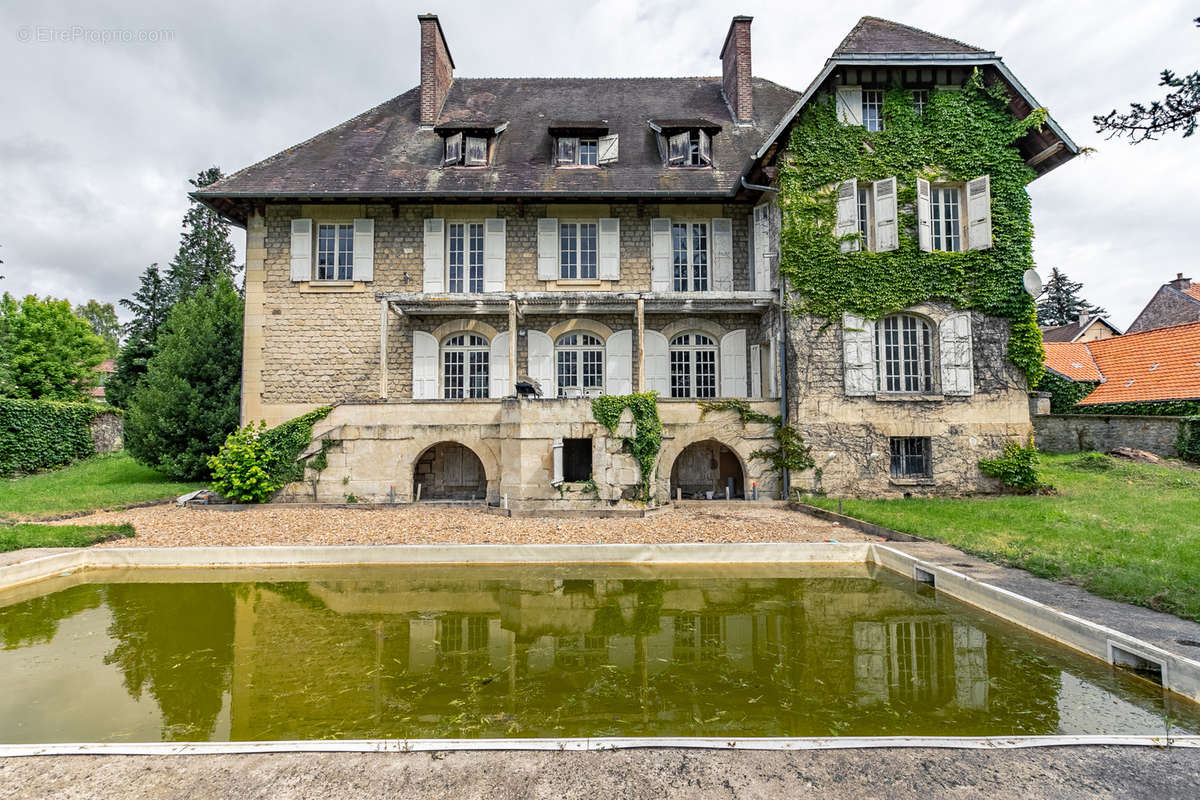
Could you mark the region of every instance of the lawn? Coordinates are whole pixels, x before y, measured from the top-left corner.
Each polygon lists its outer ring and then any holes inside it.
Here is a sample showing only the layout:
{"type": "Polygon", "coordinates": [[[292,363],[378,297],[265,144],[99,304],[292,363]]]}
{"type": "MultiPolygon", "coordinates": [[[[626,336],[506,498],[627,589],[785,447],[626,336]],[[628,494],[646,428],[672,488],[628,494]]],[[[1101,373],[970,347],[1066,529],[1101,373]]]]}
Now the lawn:
{"type": "Polygon", "coordinates": [[[0,479],[0,521],[28,520],[60,514],[129,505],[176,496],[197,488],[202,488],[200,484],[178,482],[166,478],[154,470],[139,464],[124,452],[94,457],[54,471],[13,479],[0,479]]]}
{"type": "MultiPolygon", "coordinates": [[[[1097,595],[1149,607],[1200,621],[1200,470],[1127,462],[1091,455],[1043,455],[1044,478],[1058,489],[1056,494],[978,498],[843,499],[843,510],[846,514],[884,526],[948,544],[997,563],[1023,568],[1038,576],[1075,583],[1097,595]]],[[[804,498],[814,505],[837,510],[837,498],[804,498]]]]}
{"type": "Polygon", "coordinates": [[[0,524],[0,552],[4,552],[26,548],[45,547],[85,547],[99,542],[117,538],[132,537],[135,532],[133,526],[128,524],[114,525],[95,525],[83,526],[36,524],[20,524],[10,525],[0,524]]]}

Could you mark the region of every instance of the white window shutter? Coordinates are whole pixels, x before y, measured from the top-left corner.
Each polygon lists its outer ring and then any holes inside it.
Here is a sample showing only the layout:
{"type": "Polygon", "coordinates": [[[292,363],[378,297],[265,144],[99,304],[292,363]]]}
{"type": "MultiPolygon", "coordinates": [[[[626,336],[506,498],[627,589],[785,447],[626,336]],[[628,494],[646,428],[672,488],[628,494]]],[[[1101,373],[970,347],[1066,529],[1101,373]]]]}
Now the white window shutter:
{"type": "Polygon", "coordinates": [[[413,374],[412,395],[414,399],[436,399],[438,395],[438,343],[435,337],[425,331],[413,331],[413,374]]]}
{"type": "Polygon", "coordinates": [[[747,396],[747,338],[745,329],[738,329],[725,334],[720,340],[720,373],[721,393],[722,397],[743,398],[747,396]]]}
{"type": "Polygon", "coordinates": [[[444,220],[440,218],[426,218],[424,226],[424,239],[423,262],[424,271],[423,286],[423,291],[427,293],[440,293],[445,291],[445,249],[444,220]]]}
{"type": "Polygon", "coordinates": [[[690,137],[689,133],[685,131],[669,137],[668,158],[668,163],[672,165],[681,165],[686,162],[690,147],[690,137]]]}
{"type": "Polygon", "coordinates": [[[571,165],[577,163],[577,155],[579,143],[578,137],[559,137],[556,143],[557,147],[556,158],[556,162],[561,165],[571,165]]]}
{"type": "Polygon", "coordinates": [[[847,312],[843,317],[843,358],[845,394],[850,396],[876,395],[876,364],[874,354],[875,322],[847,312]]]}
{"type": "Polygon", "coordinates": [[[564,482],[563,454],[563,438],[555,438],[552,442],[552,469],[551,484],[556,485],[564,482]]]}
{"type": "Polygon", "coordinates": [[[733,241],[732,220],[728,218],[712,218],[712,246],[713,288],[717,291],[732,292],[734,287],[733,278],[733,241]]]}
{"type": "Polygon", "coordinates": [[[771,203],[764,203],[754,208],[752,229],[754,261],[755,291],[766,291],[772,289],[771,280],[769,255],[771,251],[770,232],[770,225],[771,203]]]}
{"type": "Polygon", "coordinates": [[[842,252],[852,252],[860,249],[860,242],[853,239],[842,240],[842,237],[859,234],[858,207],[858,191],[856,179],[850,179],[841,183],[838,188],[837,211],[837,218],[835,232],[835,237],[840,240],[840,248],[842,252]]]}
{"type": "Polygon", "coordinates": [[[863,126],[862,113],[862,86],[843,86],[837,88],[836,99],[838,118],[845,125],[863,126]]]}
{"type": "Polygon", "coordinates": [[[605,392],[610,395],[626,395],[632,393],[632,330],[624,329],[614,333],[606,340],[605,371],[605,392]]]}
{"type": "Polygon", "coordinates": [[[291,224],[290,263],[290,276],[292,281],[312,281],[312,219],[292,219],[291,224]]]}
{"type": "Polygon", "coordinates": [[[597,164],[602,165],[617,162],[619,153],[619,137],[616,133],[609,135],[598,137],[598,143],[597,164]]]}
{"type": "Polygon", "coordinates": [[[705,130],[699,130],[699,144],[700,158],[703,163],[711,165],[713,163],[712,154],[712,142],[711,137],[705,130]]]}
{"type": "Polygon", "coordinates": [[[768,397],[775,398],[779,396],[777,383],[778,367],[778,360],[776,354],[776,341],[773,339],[768,342],[766,361],[766,367],[768,379],[767,383],[768,397]]]}
{"type": "Polygon", "coordinates": [[[750,345],[750,397],[753,399],[760,399],[763,397],[762,386],[762,349],[761,345],[750,345]]]}
{"type": "Polygon", "coordinates": [[[559,257],[559,241],[558,222],[557,218],[540,218],[537,223],[538,279],[542,281],[556,280],[559,275],[558,265],[559,257]]]}
{"type": "Polygon", "coordinates": [[[929,181],[917,178],[917,213],[919,246],[921,251],[932,252],[931,203],[931,194],[929,181]]]}
{"type": "Polygon", "coordinates": [[[465,142],[465,164],[475,166],[486,165],[488,160],[488,140],[483,137],[466,137],[465,142]]]}
{"type": "Polygon", "coordinates": [[[509,345],[510,335],[508,331],[504,331],[497,334],[490,343],[489,362],[489,398],[502,398],[514,394],[513,386],[510,380],[509,369],[509,345]]]}
{"type": "Polygon", "coordinates": [[[897,182],[894,176],[873,183],[875,252],[886,252],[898,249],[898,219],[897,196],[897,182]]]}
{"type": "Polygon", "coordinates": [[[374,241],[374,219],[354,219],[353,246],[353,259],[352,276],[355,281],[373,281],[374,241]]]}
{"type": "Polygon", "coordinates": [[[610,280],[615,281],[620,279],[620,218],[599,218],[598,223],[598,234],[597,277],[601,280],[610,280]]]}
{"type": "Polygon", "coordinates": [[[444,143],[444,150],[443,165],[452,165],[460,163],[462,159],[462,151],[463,137],[462,133],[456,133],[445,138],[444,143]]]}
{"type": "Polygon", "coordinates": [[[487,218],[485,222],[484,257],[484,292],[503,292],[506,287],[506,220],[502,218],[487,218]]]}
{"type": "Polygon", "coordinates": [[[546,333],[530,329],[527,334],[528,363],[529,377],[538,383],[542,391],[542,396],[546,398],[554,398],[556,394],[556,384],[554,364],[554,350],[553,341],[546,333]]]}
{"type": "Polygon", "coordinates": [[[644,350],[642,354],[646,384],[640,391],[653,391],[658,392],[660,396],[670,397],[669,343],[666,337],[658,331],[646,329],[643,333],[643,344],[644,350]]]}
{"type": "Polygon", "coordinates": [[[992,248],[992,220],[989,176],[985,175],[967,182],[966,187],[967,200],[966,205],[968,224],[967,238],[968,248],[973,250],[992,248]]]}
{"type": "Polygon", "coordinates": [[[671,290],[673,284],[671,222],[671,218],[653,218],[651,222],[651,274],[652,292],[666,292],[671,290]]]}
{"type": "Polygon", "coordinates": [[[971,396],[974,392],[973,356],[972,349],[972,320],[970,312],[962,312],[948,316],[939,327],[939,351],[941,366],[942,395],[971,396]]]}

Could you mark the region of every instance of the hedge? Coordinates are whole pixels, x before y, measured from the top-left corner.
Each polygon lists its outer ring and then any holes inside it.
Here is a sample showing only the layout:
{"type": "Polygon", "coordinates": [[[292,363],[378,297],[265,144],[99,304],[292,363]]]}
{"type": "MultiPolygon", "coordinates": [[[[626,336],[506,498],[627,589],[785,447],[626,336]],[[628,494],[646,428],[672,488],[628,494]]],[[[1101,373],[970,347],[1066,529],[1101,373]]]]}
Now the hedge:
{"type": "Polygon", "coordinates": [[[94,454],[91,425],[97,415],[110,410],[92,404],[0,398],[0,475],[7,476],[20,473],[32,473],[61,466],[94,454]]]}

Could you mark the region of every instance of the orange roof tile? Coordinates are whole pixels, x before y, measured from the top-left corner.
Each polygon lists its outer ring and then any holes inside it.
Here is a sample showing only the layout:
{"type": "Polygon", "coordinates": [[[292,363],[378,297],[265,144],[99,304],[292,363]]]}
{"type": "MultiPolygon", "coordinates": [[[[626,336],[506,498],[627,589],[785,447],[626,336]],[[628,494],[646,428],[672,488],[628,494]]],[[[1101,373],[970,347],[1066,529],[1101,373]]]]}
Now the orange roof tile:
{"type": "Polygon", "coordinates": [[[1104,380],[1080,405],[1186,399],[1200,399],[1200,321],[1088,342],[1087,346],[1104,380]]]}
{"type": "Polygon", "coordinates": [[[1044,366],[1065,377],[1075,381],[1102,381],[1102,376],[1088,348],[1088,343],[1078,342],[1044,342],[1046,357],[1044,366]]]}
{"type": "Polygon", "coordinates": [[[1185,290],[1185,294],[1186,294],[1200,301],[1200,283],[1193,283],[1185,290]]]}

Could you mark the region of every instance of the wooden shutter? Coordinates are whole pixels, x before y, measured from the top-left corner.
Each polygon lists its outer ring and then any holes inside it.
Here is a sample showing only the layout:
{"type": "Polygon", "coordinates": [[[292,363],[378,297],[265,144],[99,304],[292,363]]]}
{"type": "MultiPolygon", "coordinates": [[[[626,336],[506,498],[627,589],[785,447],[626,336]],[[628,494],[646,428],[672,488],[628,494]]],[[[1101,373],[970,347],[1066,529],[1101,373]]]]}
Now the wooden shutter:
{"type": "Polygon", "coordinates": [[[992,248],[992,220],[989,176],[985,175],[967,182],[966,187],[967,200],[966,209],[968,222],[967,239],[968,248],[973,250],[992,248]]]}
{"type": "Polygon", "coordinates": [[[617,162],[619,153],[619,137],[616,133],[609,135],[598,137],[598,149],[597,164],[602,165],[617,162]]]}
{"type": "Polygon", "coordinates": [[[926,252],[932,252],[931,205],[931,194],[929,181],[917,178],[917,212],[919,249],[926,252]]]}
{"type": "Polygon", "coordinates": [[[897,185],[895,176],[873,182],[874,207],[875,217],[874,222],[875,252],[886,252],[898,249],[898,230],[897,185]]]}
{"type": "Polygon", "coordinates": [[[713,218],[711,222],[712,226],[712,250],[713,286],[716,291],[733,291],[733,243],[732,220],[728,218],[713,218]]]}
{"type": "Polygon", "coordinates": [[[538,273],[538,280],[546,281],[559,279],[559,251],[558,222],[557,218],[540,218],[537,223],[538,273]]]}
{"type": "Polygon", "coordinates": [[[653,391],[658,392],[660,396],[670,397],[669,343],[665,336],[659,331],[647,329],[643,333],[643,344],[644,350],[642,354],[646,384],[640,391],[653,391]]]}
{"type": "Polygon", "coordinates": [[[685,131],[669,137],[668,162],[671,165],[682,165],[686,163],[688,154],[690,149],[690,137],[689,133],[685,131]]]}
{"type": "Polygon", "coordinates": [[[721,396],[733,398],[743,398],[747,396],[747,338],[745,329],[737,329],[726,334],[720,338],[720,374],[721,396]]]}
{"type": "Polygon", "coordinates": [[[434,336],[426,332],[420,331],[413,331],[413,374],[412,395],[414,399],[436,399],[438,395],[438,343],[434,336]]]}
{"type": "Polygon", "coordinates": [[[528,361],[529,377],[538,383],[542,391],[542,397],[551,398],[556,397],[556,381],[554,365],[554,348],[552,339],[544,332],[529,329],[527,336],[528,361]]]}
{"type": "Polygon", "coordinates": [[[616,218],[599,218],[598,223],[598,232],[597,275],[598,279],[616,281],[620,279],[620,220],[616,218]]]}
{"type": "Polygon", "coordinates": [[[769,256],[770,250],[770,223],[771,203],[765,203],[755,207],[753,214],[752,235],[753,241],[754,273],[754,289],[758,291],[766,291],[771,289],[771,276],[769,256]]]}
{"type": "Polygon", "coordinates": [[[838,186],[837,215],[835,237],[839,239],[841,252],[851,252],[860,249],[860,241],[842,238],[859,233],[858,210],[858,192],[856,179],[851,179],[843,182],[838,186]]]}
{"type": "Polygon", "coordinates": [[[353,256],[352,279],[358,281],[373,282],[374,240],[374,219],[355,219],[353,223],[354,228],[353,237],[353,256]]]}
{"type": "Polygon", "coordinates": [[[511,396],[514,392],[509,373],[509,345],[510,335],[507,330],[496,335],[490,343],[489,362],[489,398],[501,398],[511,396]]]}
{"type": "Polygon", "coordinates": [[[762,384],[762,349],[761,345],[750,345],[750,352],[749,362],[750,370],[750,397],[753,399],[760,399],[763,397],[762,384]]]}
{"type": "Polygon", "coordinates": [[[659,292],[671,291],[673,286],[672,245],[671,230],[672,222],[670,218],[653,218],[651,222],[651,275],[652,291],[659,292]]]}
{"type": "Polygon", "coordinates": [[[856,315],[847,313],[843,315],[843,358],[845,394],[850,396],[876,395],[876,366],[874,354],[875,322],[856,315]]]}
{"type": "Polygon", "coordinates": [[[506,287],[506,220],[502,218],[487,218],[485,222],[484,257],[484,292],[503,292],[506,287]]]}
{"type": "Polygon", "coordinates": [[[862,112],[862,86],[844,86],[837,88],[836,97],[836,105],[839,120],[846,125],[854,125],[859,126],[863,125],[862,112]]]}
{"type": "Polygon", "coordinates": [[[444,220],[440,218],[426,218],[424,228],[424,241],[423,262],[424,268],[423,291],[427,293],[440,293],[445,291],[445,236],[444,232],[445,226],[444,220]]]}
{"type": "Polygon", "coordinates": [[[776,342],[772,338],[768,343],[765,366],[767,377],[767,389],[769,397],[774,398],[779,397],[777,382],[777,378],[779,370],[778,360],[776,356],[776,342]]]}
{"type": "Polygon", "coordinates": [[[444,152],[443,165],[453,165],[461,163],[462,157],[462,151],[463,135],[459,132],[445,138],[444,143],[444,152]]]}
{"type": "Polygon", "coordinates": [[[711,137],[705,130],[699,130],[699,152],[702,163],[710,165],[713,163],[712,156],[712,142],[711,137]]]}
{"type": "Polygon", "coordinates": [[[311,219],[292,219],[291,224],[290,265],[290,276],[292,281],[312,281],[312,230],[313,224],[311,219]]]}
{"type": "Polygon", "coordinates": [[[467,136],[465,142],[465,163],[472,166],[485,165],[488,163],[488,140],[483,137],[473,137],[467,136]]]}
{"type": "Polygon", "coordinates": [[[971,396],[974,392],[971,313],[963,312],[948,316],[939,327],[939,351],[941,367],[942,395],[971,396]]]}
{"type": "Polygon", "coordinates": [[[632,393],[632,330],[626,329],[613,333],[606,342],[605,367],[605,393],[611,395],[626,395],[632,393]]]}
{"type": "Polygon", "coordinates": [[[577,157],[579,142],[578,137],[559,137],[557,140],[556,163],[560,165],[572,165],[577,163],[577,157]]]}
{"type": "Polygon", "coordinates": [[[552,442],[552,470],[551,481],[552,485],[557,485],[563,483],[564,479],[563,458],[563,438],[555,438],[552,442]]]}

